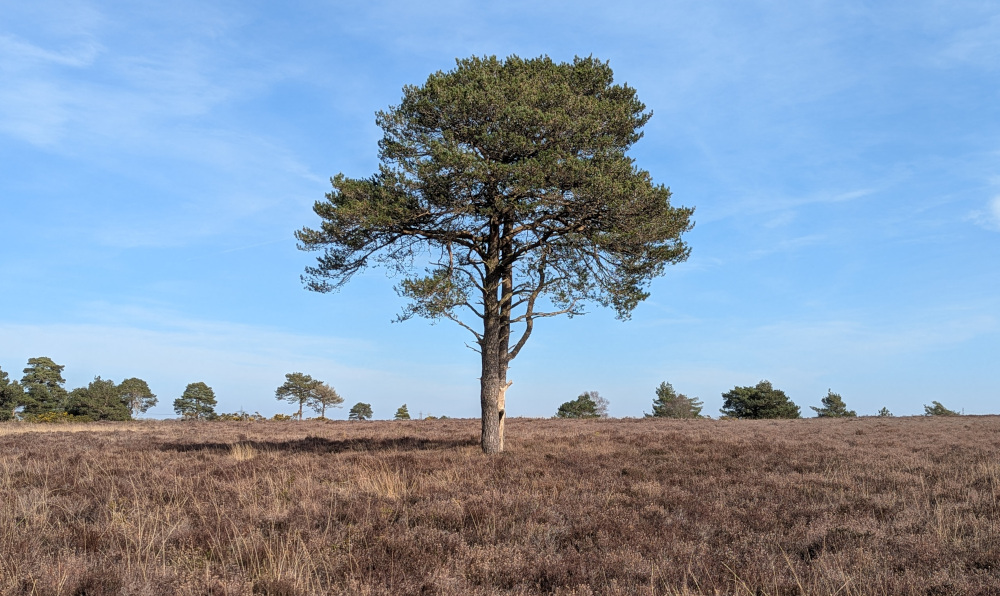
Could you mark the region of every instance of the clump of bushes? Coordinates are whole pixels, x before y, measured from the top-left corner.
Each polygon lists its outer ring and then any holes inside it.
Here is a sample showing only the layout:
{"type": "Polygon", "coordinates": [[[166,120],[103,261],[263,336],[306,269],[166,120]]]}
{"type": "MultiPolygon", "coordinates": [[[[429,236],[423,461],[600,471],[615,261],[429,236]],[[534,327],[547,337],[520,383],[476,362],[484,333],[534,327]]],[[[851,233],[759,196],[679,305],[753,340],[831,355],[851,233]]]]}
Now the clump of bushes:
{"type": "Polygon", "coordinates": [[[222,413],[216,414],[212,420],[217,421],[228,421],[251,422],[257,422],[266,420],[266,418],[257,412],[251,414],[240,411],[242,412],[228,413],[222,413]]]}
{"type": "Polygon", "coordinates": [[[755,386],[737,387],[723,394],[724,404],[720,411],[725,417],[743,419],[765,419],[800,418],[800,412],[799,407],[791,401],[783,391],[774,388],[768,380],[762,380],[755,386]]]}
{"type": "Polygon", "coordinates": [[[556,415],[557,418],[608,418],[608,400],[600,396],[597,391],[586,391],[573,400],[564,403],[559,406],[556,415]]]}

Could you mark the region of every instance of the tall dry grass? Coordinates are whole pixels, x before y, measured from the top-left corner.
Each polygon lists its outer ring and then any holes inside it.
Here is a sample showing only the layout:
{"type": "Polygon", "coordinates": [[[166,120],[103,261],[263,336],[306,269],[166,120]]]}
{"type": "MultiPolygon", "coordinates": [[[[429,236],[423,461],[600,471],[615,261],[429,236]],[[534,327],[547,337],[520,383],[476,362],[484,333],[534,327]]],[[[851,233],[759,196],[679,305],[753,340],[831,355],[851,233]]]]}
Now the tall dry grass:
{"type": "Polygon", "coordinates": [[[478,421],[243,423],[154,422],[35,428],[0,424],[0,594],[746,594],[1000,594],[1000,417],[963,417],[792,421],[510,420],[506,454],[489,459],[477,452],[478,421]]]}

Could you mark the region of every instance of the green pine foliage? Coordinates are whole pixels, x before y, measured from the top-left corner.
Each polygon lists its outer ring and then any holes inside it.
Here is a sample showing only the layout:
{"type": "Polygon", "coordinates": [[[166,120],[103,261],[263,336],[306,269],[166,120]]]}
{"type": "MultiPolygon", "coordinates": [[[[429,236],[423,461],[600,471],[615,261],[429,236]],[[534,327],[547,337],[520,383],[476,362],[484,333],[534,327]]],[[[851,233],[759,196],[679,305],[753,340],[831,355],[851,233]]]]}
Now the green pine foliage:
{"type": "Polygon", "coordinates": [[[610,65],[590,56],[561,63],[544,56],[530,59],[489,57],[460,59],[453,70],[433,72],[422,85],[406,85],[399,104],[376,114],[376,124],[383,130],[376,173],[355,179],[340,173],[332,178],[332,191],[314,205],[319,224],[296,231],[300,249],[320,253],[314,266],[306,268],[305,287],[322,293],[337,290],[366,267],[382,266],[401,277],[396,291],[408,301],[399,318],[421,317],[451,320],[470,332],[481,349],[480,396],[482,427],[481,446],[488,454],[501,451],[501,421],[509,364],[521,351],[540,317],[583,315],[587,303],[613,308],[624,320],[648,294],[650,281],[689,257],[689,248],[681,237],[692,228],[693,209],[671,205],[671,190],[636,165],[629,152],[652,115],[630,86],[616,83],[610,65]]]}
{"type": "Polygon", "coordinates": [[[800,418],[800,408],[792,402],[783,391],[774,388],[768,380],[762,380],[755,386],[738,386],[722,395],[724,402],[721,414],[729,418],[752,419],[800,418]]]}
{"type": "Polygon", "coordinates": [[[123,380],[119,387],[122,398],[128,406],[132,416],[142,413],[144,413],[157,404],[157,399],[156,395],[152,393],[146,381],[134,377],[123,380]]]}
{"type": "Polygon", "coordinates": [[[653,413],[645,415],[648,417],[675,418],[684,419],[692,419],[701,418],[702,402],[696,398],[690,398],[683,394],[678,394],[670,383],[664,381],[655,389],[656,397],[652,403],[653,413]]]}
{"type": "Polygon", "coordinates": [[[558,418],[594,418],[607,417],[607,410],[608,402],[595,391],[588,391],[583,393],[575,399],[564,403],[559,406],[555,416],[558,418]]]}
{"type": "Polygon", "coordinates": [[[370,420],[373,416],[373,412],[370,404],[360,402],[353,405],[349,411],[349,420],[370,420]]]}
{"type": "Polygon", "coordinates": [[[214,391],[204,382],[189,383],[181,397],[174,400],[174,412],[186,419],[211,419],[215,417],[215,407],[217,403],[214,391]]]}
{"type": "Polygon", "coordinates": [[[932,401],[932,406],[924,405],[925,416],[960,416],[958,412],[951,410],[947,408],[937,401],[932,401]]]}
{"type": "Polygon", "coordinates": [[[57,364],[49,357],[29,358],[21,383],[24,390],[23,400],[24,414],[31,416],[52,412],[60,412],[65,411],[68,393],[64,387],[65,383],[62,373],[65,367],[57,364]]]}
{"type": "Polygon", "coordinates": [[[822,407],[818,408],[810,405],[811,409],[817,412],[817,417],[856,417],[857,413],[852,410],[848,410],[841,396],[828,389],[828,395],[821,399],[822,407]]]}
{"type": "Polygon", "coordinates": [[[16,381],[11,381],[7,372],[0,369],[0,421],[5,421],[13,419],[16,408],[22,405],[23,395],[22,386],[16,381]]]}
{"type": "Polygon", "coordinates": [[[877,416],[882,417],[893,417],[893,415],[889,410],[887,407],[882,407],[877,414],[877,416]]]}
{"type": "Polygon", "coordinates": [[[78,388],[73,390],[68,397],[66,413],[79,419],[100,420],[125,421],[132,419],[131,412],[128,401],[124,398],[120,387],[111,380],[105,380],[98,376],[85,388],[78,388]]]}
{"type": "Polygon", "coordinates": [[[313,389],[307,405],[320,414],[320,418],[325,419],[325,411],[327,407],[342,407],[344,399],[333,387],[324,382],[319,382],[313,389]]]}
{"type": "Polygon", "coordinates": [[[275,392],[275,397],[279,400],[287,401],[298,406],[297,418],[302,421],[303,415],[303,406],[312,400],[316,389],[321,383],[321,381],[315,380],[309,375],[299,372],[285,374],[286,379],[285,383],[278,387],[275,392]]]}
{"type": "Polygon", "coordinates": [[[394,420],[410,420],[411,418],[407,408],[407,404],[404,404],[398,408],[394,416],[394,420]]]}

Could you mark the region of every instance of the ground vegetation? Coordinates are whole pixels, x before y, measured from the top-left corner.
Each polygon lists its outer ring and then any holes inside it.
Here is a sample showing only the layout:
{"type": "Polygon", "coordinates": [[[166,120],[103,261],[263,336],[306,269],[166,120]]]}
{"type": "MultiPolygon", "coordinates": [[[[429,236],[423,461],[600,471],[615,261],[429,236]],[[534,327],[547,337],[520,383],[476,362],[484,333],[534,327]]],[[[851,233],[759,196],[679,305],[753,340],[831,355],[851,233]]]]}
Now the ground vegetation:
{"type": "Polygon", "coordinates": [[[858,595],[1000,594],[1000,417],[918,417],[784,420],[509,420],[509,454],[483,458],[477,420],[377,421],[359,426],[345,421],[263,422],[140,422],[43,425],[4,422],[0,429],[0,594],[176,595],[330,594],[561,595],[858,595]]]}

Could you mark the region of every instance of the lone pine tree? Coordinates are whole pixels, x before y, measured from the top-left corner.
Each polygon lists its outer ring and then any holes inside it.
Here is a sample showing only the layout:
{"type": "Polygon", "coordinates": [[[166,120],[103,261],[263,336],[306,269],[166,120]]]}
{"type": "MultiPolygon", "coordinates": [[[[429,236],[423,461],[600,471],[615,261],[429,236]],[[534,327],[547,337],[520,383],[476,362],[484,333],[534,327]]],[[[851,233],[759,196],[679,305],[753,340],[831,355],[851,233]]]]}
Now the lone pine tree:
{"type": "Polygon", "coordinates": [[[809,407],[817,413],[817,417],[856,417],[857,413],[852,410],[848,410],[845,403],[840,395],[831,391],[833,390],[828,390],[828,395],[821,399],[822,407],[818,408],[813,406],[809,407]]]}
{"type": "Polygon", "coordinates": [[[461,59],[453,71],[432,73],[422,86],[405,86],[400,104],[378,113],[380,170],[368,178],[333,177],[333,190],[313,206],[322,223],[318,229],[304,228],[295,233],[301,250],[323,251],[303,278],[308,289],[321,292],[336,290],[369,265],[381,265],[404,276],[396,290],[410,301],[398,319],[415,316],[452,320],[473,334],[480,356],[481,448],[486,453],[502,452],[508,365],[519,354],[539,318],[582,314],[586,301],[613,308],[622,320],[647,296],[647,285],[670,265],[686,260],[690,251],[680,236],[691,228],[693,209],[672,206],[669,188],[659,185],[626,154],[651,116],[630,86],[614,83],[610,65],[590,57],[557,64],[545,56],[527,60],[514,56],[461,59]]]}
{"type": "Polygon", "coordinates": [[[174,400],[174,409],[176,413],[186,419],[209,419],[215,416],[215,406],[217,402],[214,391],[205,382],[195,382],[187,385],[181,397],[174,400]]]}
{"type": "Polygon", "coordinates": [[[370,404],[360,402],[352,406],[349,412],[348,420],[370,420],[373,416],[373,412],[370,404]]]}

